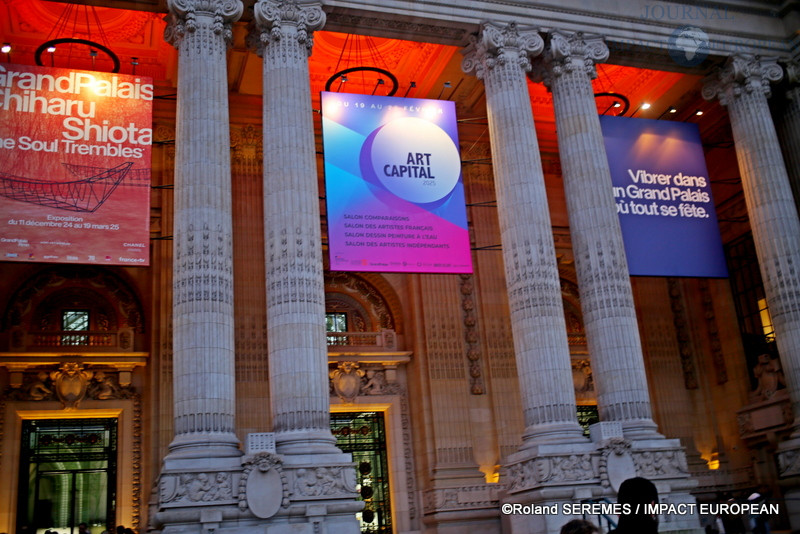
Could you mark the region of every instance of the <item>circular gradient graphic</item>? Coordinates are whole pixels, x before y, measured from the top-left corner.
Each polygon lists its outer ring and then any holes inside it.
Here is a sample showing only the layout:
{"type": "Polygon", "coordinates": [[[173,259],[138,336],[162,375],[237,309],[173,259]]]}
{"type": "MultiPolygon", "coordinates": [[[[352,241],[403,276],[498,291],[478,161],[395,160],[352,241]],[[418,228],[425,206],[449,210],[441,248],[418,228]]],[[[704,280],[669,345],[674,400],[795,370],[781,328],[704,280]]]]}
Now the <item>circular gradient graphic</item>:
{"type": "Polygon", "coordinates": [[[365,145],[369,150],[369,161],[375,176],[380,184],[393,194],[407,201],[418,204],[426,204],[438,201],[451,193],[459,181],[460,173],[460,156],[455,144],[445,131],[435,124],[419,118],[411,117],[403,117],[395,120],[381,127],[375,132],[371,143],[365,145]]]}

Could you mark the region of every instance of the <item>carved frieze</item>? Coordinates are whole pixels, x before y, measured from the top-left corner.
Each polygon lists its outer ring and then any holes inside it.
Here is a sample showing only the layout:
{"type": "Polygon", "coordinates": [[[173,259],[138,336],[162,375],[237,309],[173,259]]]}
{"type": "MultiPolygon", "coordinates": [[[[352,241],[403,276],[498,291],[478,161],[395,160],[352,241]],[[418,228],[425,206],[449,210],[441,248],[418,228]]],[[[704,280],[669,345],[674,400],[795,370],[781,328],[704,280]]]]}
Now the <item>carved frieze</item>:
{"type": "Polygon", "coordinates": [[[175,475],[162,475],[159,488],[160,500],[161,504],[169,504],[234,503],[238,494],[234,495],[234,474],[230,472],[204,472],[182,473],[175,475]]]}
{"type": "Polygon", "coordinates": [[[800,449],[793,449],[784,451],[778,453],[777,457],[778,461],[779,475],[781,478],[800,475],[800,449]]]}
{"type": "Polygon", "coordinates": [[[632,454],[638,476],[649,477],[656,477],[668,475],[688,475],[688,468],[686,458],[684,452],[679,449],[669,449],[671,450],[641,451],[637,451],[632,454]]]}
{"type": "Polygon", "coordinates": [[[715,369],[717,384],[725,384],[728,380],[728,375],[718,327],[710,287],[710,282],[706,279],[701,279],[699,282],[702,299],[703,312],[706,322],[707,329],[711,350],[712,361],[715,369]]]}
{"type": "Polygon", "coordinates": [[[350,466],[321,466],[317,467],[306,467],[290,471],[292,479],[291,485],[295,498],[300,499],[307,498],[347,496],[354,496],[356,489],[356,477],[355,470],[350,466]]]}
{"type": "Polygon", "coordinates": [[[478,331],[476,308],[474,298],[474,292],[475,280],[471,274],[461,274],[460,279],[460,288],[462,297],[463,327],[467,361],[469,367],[470,383],[470,393],[474,395],[481,395],[485,393],[485,387],[482,375],[481,350],[480,339],[478,331]]]}
{"type": "Polygon", "coordinates": [[[512,465],[508,467],[508,491],[512,493],[529,489],[542,484],[554,484],[593,480],[598,478],[597,463],[589,453],[552,456],[547,456],[529,459],[512,465]]]}
{"type": "Polygon", "coordinates": [[[682,296],[681,283],[678,279],[671,277],[667,279],[668,284],[670,301],[673,318],[679,349],[680,360],[684,378],[684,384],[687,389],[699,389],[696,369],[694,361],[689,322],[687,318],[687,313],[682,296]]]}
{"type": "Polygon", "coordinates": [[[486,508],[497,509],[499,502],[498,493],[503,489],[502,485],[496,484],[488,485],[480,485],[428,490],[424,493],[423,502],[424,512],[428,514],[443,511],[466,510],[473,510],[479,508],[486,508]]]}

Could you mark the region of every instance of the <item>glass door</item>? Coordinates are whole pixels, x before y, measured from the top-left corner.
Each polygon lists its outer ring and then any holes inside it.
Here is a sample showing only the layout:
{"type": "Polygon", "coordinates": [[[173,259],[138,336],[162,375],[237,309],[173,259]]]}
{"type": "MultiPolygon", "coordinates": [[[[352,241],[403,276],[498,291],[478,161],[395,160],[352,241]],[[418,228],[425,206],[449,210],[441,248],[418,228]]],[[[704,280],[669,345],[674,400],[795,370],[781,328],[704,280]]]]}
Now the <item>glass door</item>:
{"type": "Polygon", "coordinates": [[[49,420],[23,421],[18,516],[18,531],[41,534],[50,529],[62,534],[77,534],[79,525],[84,522],[92,533],[115,527],[117,419],[75,419],[71,420],[49,420]]]}
{"type": "Polygon", "coordinates": [[[360,413],[331,413],[331,430],[337,440],[337,446],[344,452],[351,453],[356,466],[357,484],[360,498],[365,504],[364,510],[356,514],[359,520],[362,534],[387,534],[392,532],[392,524],[388,467],[384,414],[380,412],[362,412],[360,413]]]}

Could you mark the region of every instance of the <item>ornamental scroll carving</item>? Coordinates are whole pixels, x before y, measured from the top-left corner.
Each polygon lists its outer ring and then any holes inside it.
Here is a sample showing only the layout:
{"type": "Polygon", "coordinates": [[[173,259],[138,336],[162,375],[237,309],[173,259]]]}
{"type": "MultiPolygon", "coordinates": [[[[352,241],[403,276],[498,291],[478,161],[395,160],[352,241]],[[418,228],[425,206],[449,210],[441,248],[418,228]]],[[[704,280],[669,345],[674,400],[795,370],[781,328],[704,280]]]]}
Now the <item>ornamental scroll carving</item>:
{"type": "Polygon", "coordinates": [[[240,18],[244,9],[243,3],[239,0],[167,0],[169,14],[166,18],[168,23],[164,35],[166,41],[177,45],[187,33],[195,33],[203,23],[197,20],[199,15],[212,18],[210,29],[214,34],[222,36],[226,42],[231,42],[232,38],[231,24],[240,18]]]}
{"type": "Polygon", "coordinates": [[[21,384],[17,387],[9,387],[5,392],[5,397],[15,400],[26,401],[49,401],[56,400],[60,401],[65,409],[70,410],[78,408],[81,402],[86,399],[99,400],[126,399],[132,398],[136,395],[130,385],[122,386],[119,381],[119,372],[113,369],[101,368],[86,369],[80,362],[66,362],[57,369],[40,367],[29,370],[23,374],[21,384]]]}
{"type": "Polygon", "coordinates": [[[307,54],[310,55],[313,44],[312,32],[325,26],[326,16],[320,4],[310,3],[301,3],[294,0],[259,0],[254,6],[255,31],[251,31],[248,37],[248,45],[257,52],[259,56],[263,55],[265,46],[282,39],[295,38],[298,43],[305,46],[307,54]]]}
{"type": "Polygon", "coordinates": [[[361,378],[365,376],[365,371],[360,369],[358,364],[353,362],[342,362],[338,364],[337,368],[329,372],[329,375],[334,391],[345,404],[352,404],[359,393],[361,389],[361,378]]]}
{"type": "Polygon", "coordinates": [[[396,382],[389,382],[386,376],[386,371],[381,368],[366,366],[362,369],[358,363],[350,362],[342,362],[333,370],[329,372],[330,382],[330,393],[335,394],[345,403],[352,404],[358,396],[363,395],[367,396],[374,395],[400,395],[404,393],[402,386],[396,382]],[[356,385],[354,378],[359,379],[356,385]]]}
{"type": "Polygon", "coordinates": [[[585,36],[582,32],[572,33],[553,31],[549,36],[547,49],[542,56],[542,61],[533,69],[532,76],[535,81],[542,81],[549,89],[554,78],[566,74],[576,72],[583,72],[591,79],[597,78],[595,63],[601,63],[607,60],[609,56],[609,51],[601,36],[585,36]]]}
{"type": "Polygon", "coordinates": [[[712,100],[718,97],[722,106],[727,106],[733,99],[745,93],[763,93],[767,98],[771,95],[770,83],[780,81],[784,73],[775,58],[763,58],[751,55],[736,54],[730,57],[721,69],[704,80],[702,95],[706,100],[712,100]]]}
{"type": "Polygon", "coordinates": [[[484,23],[478,36],[471,36],[462,61],[462,70],[466,73],[473,73],[480,79],[484,79],[487,72],[497,66],[515,63],[525,72],[531,71],[531,63],[529,57],[538,55],[544,50],[544,41],[537,31],[527,28],[520,30],[516,23],[512,22],[506,25],[499,25],[491,23],[484,23]]]}

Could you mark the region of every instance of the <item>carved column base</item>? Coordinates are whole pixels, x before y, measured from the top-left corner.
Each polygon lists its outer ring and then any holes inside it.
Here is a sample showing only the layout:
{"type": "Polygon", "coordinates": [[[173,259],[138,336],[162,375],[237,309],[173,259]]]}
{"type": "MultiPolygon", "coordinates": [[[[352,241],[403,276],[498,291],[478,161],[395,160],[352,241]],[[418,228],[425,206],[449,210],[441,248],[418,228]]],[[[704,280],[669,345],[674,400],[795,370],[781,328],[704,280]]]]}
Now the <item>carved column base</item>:
{"type": "MultiPolygon", "coordinates": [[[[563,524],[572,519],[582,518],[582,514],[571,514],[574,505],[594,499],[606,499],[615,504],[619,485],[626,479],[638,476],[650,479],[657,487],[661,504],[695,504],[695,498],[689,493],[697,484],[689,475],[685,455],[678,439],[659,438],[643,440],[630,440],[623,437],[620,423],[600,423],[592,426],[592,442],[554,445],[548,444],[522,450],[508,457],[501,480],[505,482],[506,490],[500,498],[501,510],[503,505],[513,513],[502,515],[503,531],[515,534],[557,534],[563,524]],[[528,505],[540,506],[541,513],[526,507],[528,505]]],[[[698,515],[661,515],[659,532],[702,534],[698,515]]]]}
{"type": "Polygon", "coordinates": [[[322,455],[336,454],[341,452],[336,446],[336,441],[329,430],[303,430],[301,431],[294,431],[276,432],[275,438],[276,442],[277,452],[284,455],[322,455]]]}
{"type": "Polygon", "coordinates": [[[783,488],[784,494],[785,508],[789,519],[792,530],[800,530],[800,438],[795,438],[783,442],[778,445],[777,455],[779,474],[780,479],[778,484],[783,488]]]}
{"type": "Polygon", "coordinates": [[[151,512],[151,530],[165,534],[206,534],[224,532],[230,534],[285,534],[314,534],[318,532],[332,532],[344,534],[358,534],[360,530],[355,515],[364,505],[356,500],[356,479],[354,465],[349,454],[301,455],[284,456],[268,452],[259,452],[238,458],[188,459],[166,459],[158,486],[158,496],[151,512]]]}
{"type": "Polygon", "coordinates": [[[237,461],[241,454],[238,440],[234,434],[226,433],[192,433],[176,436],[169,447],[170,451],[165,458],[165,463],[171,459],[190,459],[200,460],[208,458],[215,458],[234,457],[237,461]]]}
{"type": "Polygon", "coordinates": [[[499,484],[481,483],[477,484],[473,482],[451,487],[443,487],[428,490],[424,492],[424,517],[423,522],[428,526],[435,528],[436,532],[442,534],[461,534],[468,528],[473,532],[480,532],[486,534],[499,534],[501,530],[499,514],[499,494],[503,487],[499,484]],[[464,526],[468,523],[469,527],[464,526]]]}

